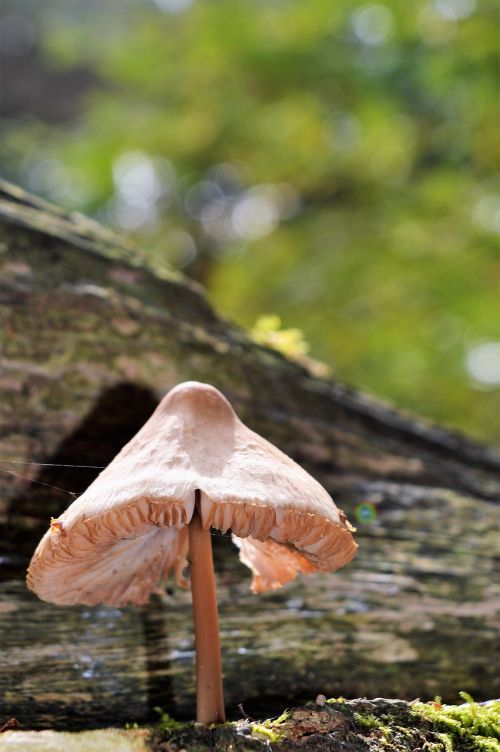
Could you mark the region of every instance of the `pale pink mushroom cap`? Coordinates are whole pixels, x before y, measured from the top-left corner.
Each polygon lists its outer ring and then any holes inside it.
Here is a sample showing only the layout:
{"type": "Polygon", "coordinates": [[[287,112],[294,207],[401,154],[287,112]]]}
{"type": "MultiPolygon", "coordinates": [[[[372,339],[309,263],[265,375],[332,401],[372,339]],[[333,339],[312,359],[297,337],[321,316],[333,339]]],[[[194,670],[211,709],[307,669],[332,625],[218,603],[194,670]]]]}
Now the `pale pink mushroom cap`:
{"type": "Polygon", "coordinates": [[[165,396],[149,420],[80,497],[53,523],[36,549],[28,571],[27,584],[41,599],[58,604],[143,604],[173,569],[178,581],[186,562],[189,523],[193,513],[196,489],[200,491],[202,524],[205,529],[231,530],[242,560],[253,572],[252,591],[257,592],[278,588],[301,572],[335,570],[349,562],[357,550],[348,521],[321,485],[285,454],[243,424],[225,397],[214,386],[188,381],[175,387],[165,396]]]}

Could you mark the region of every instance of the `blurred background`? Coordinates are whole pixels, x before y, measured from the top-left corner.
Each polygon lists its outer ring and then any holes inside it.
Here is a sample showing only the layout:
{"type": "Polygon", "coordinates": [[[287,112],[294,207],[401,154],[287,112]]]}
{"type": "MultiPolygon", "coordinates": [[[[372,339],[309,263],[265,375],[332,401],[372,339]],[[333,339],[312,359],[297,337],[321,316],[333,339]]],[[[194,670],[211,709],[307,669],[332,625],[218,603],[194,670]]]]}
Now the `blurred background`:
{"type": "Polygon", "coordinates": [[[498,126],[498,0],[440,0],[364,2],[353,0],[90,0],[4,0],[0,10],[1,102],[0,170],[3,177],[66,208],[78,210],[136,238],[149,261],[158,266],[173,265],[204,284],[218,312],[251,329],[258,340],[274,342],[294,356],[321,360],[332,375],[408,409],[488,441],[500,442],[500,333],[499,329],[500,141],[498,126]]]}

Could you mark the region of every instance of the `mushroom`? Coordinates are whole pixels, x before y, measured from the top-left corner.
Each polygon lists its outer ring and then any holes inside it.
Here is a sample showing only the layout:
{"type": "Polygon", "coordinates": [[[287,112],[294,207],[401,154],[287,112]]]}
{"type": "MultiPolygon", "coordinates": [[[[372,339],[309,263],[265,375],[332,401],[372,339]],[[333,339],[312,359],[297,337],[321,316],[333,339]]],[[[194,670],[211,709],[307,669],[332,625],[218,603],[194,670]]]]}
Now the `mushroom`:
{"type": "Polygon", "coordinates": [[[62,605],[84,604],[145,605],[151,593],[161,593],[160,584],[173,570],[177,584],[186,585],[182,576],[189,550],[196,655],[197,721],[204,723],[223,722],[225,718],[223,696],[217,607],[210,530],[231,531],[242,560],[253,572],[252,592],[272,590],[293,579],[298,572],[333,571],[349,562],[357,549],[351,534],[353,529],[326,491],[295,462],[240,421],[227,399],[213,386],[190,381],[176,386],[164,397],[149,420],[80,497],[49,527],[34,553],[27,575],[28,586],[43,600],[62,605]]]}

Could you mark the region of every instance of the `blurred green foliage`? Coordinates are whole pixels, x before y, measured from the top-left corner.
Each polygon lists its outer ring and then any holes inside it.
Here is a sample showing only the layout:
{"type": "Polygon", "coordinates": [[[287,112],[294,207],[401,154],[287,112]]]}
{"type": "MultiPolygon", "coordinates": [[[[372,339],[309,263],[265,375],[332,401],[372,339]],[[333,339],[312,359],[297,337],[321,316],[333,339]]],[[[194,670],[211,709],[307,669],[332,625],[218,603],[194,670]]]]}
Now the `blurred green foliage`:
{"type": "Polygon", "coordinates": [[[219,311],[250,328],[261,314],[279,315],[284,329],[300,328],[313,356],[328,364],[336,377],[393,400],[398,405],[490,440],[500,439],[500,342],[498,305],[500,214],[498,111],[495,103],[498,69],[498,0],[386,0],[370,4],[351,0],[273,0],[167,0],[79,4],[45,0],[33,16],[46,69],[68,71],[85,64],[96,74],[95,84],[86,88],[80,115],[67,122],[46,123],[28,112],[5,119],[0,155],[6,176],[68,207],[78,208],[136,235],[155,264],[173,263],[203,281],[219,311]]]}

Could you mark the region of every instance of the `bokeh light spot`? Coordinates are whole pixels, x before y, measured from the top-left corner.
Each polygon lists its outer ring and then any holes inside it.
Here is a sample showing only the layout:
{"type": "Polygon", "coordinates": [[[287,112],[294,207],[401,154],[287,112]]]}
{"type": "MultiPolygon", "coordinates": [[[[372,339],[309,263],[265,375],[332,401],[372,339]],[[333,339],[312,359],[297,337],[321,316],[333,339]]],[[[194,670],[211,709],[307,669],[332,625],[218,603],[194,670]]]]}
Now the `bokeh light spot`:
{"type": "Polygon", "coordinates": [[[489,194],[482,197],[478,200],[473,209],[473,221],[479,229],[494,233],[500,233],[500,196],[489,194]]]}
{"type": "Polygon", "coordinates": [[[193,4],[193,0],[153,0],[159,9],[166,13],[175,14],[179,14],[184,12],[193,4]]]}
{"type": "Polygon", "coordinates": [[[224,210],[225,206],[225,200],[223,192],[217,183],[207,180],[203,180],[190,187],[186,193],[185,202],[185,208],[188,214],[194,219],[201,220],[205,223],[209,223],[220,217],[224,210]]]}
{"type": "Polygon", "coordinates": [[[476,0],[436,0],[435,4],[438,12],[442,17],[453,21],[462,20],[472,15],[476,7],[476,0]]]}
{"type": "Polygon", "coordinates": [[[362,502],[355,506],[355,516],[357,521],[362,524],[366,524],[372,522],[376,518],[377,514],[375,506],[370,502],[362,502]]]}
{"type": "Polygon", "coordinates": [[[131,151],[120,154],[112,166],[115,194],[110,203],[108,209],[112,221],[120,227],[127,230],[133,230],[148,226],[154,226],[158,221],[160,206],[164,207],[171,192],[175,175],[172,165],[166,159],[154,159],[146,153],[141,151],[131,151]]]}
{"type": "Polygon", "coordinates": [[[391,35],[394,23],[392,12],[385,5],[379,4],[363,6],[355,11],[352,17],[352,28],[357,38],[363,43],[372,46],[377,46],[384,43],[391,35]]]}
{"type": "Polygon", "coordinates": [[[491,341],[482,343],[472,346],[468,351],[466,357],[466,364],[467,370],[472,379],[480,385],[486,387],[497,387],[500,383],[500,341],[491,341]]]}
{"type": "Polygon", "coordinates": [[[271,196],[254,193],[249,192],[238,201],[233,209],[231,218],[233,227],[237,236],[248,239],[255,240],[263,237],[273,231],[279,222],[279,210],[277,205],[271,196]]]}

